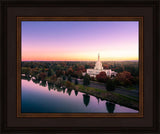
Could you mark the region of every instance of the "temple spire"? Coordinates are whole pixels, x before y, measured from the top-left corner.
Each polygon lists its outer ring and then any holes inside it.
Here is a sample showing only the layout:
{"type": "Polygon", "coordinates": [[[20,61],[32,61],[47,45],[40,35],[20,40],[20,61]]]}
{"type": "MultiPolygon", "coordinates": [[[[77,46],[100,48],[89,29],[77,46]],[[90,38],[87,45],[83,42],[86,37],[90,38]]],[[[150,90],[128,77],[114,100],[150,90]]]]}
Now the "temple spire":
{"type": "Polygon", "coordinates": [[[98,61],[100,61],[100,56],[98,52],[98,61]]]}
{"type": "Polygon", "coordinates": [[[103,70],[102,64],[100,60],[100,54],[98,52],[98,60],[95,65],[94,69],[99,70],[103,70]]]}

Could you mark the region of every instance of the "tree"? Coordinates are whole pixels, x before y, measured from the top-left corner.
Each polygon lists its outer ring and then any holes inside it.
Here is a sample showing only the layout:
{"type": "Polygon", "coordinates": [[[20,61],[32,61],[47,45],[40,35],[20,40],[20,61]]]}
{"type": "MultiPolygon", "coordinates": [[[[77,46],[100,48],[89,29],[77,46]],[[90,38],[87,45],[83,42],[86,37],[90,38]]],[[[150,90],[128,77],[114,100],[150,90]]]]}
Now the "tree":
{"type": "Polygon", "coordinates": [[[59,77],[62,75],[63,75],[63,71],[61,70],[57,70],[56,72],[56,76],[59,77]]]}
{"type": "Polygon", "coordinates": [[[83,79],[83,85],[84,85],[88,86],[90,83],[90,76],[86,73],[83,79]]]}
{"type": "Polygon", "coordinates": [[[59,87],[63,86],[63,82],[62,78],[58,77],[60,78],[57,78],[57,82],[56,80],[55,84],[58,88],[59,87]]]}
{"type": "Polygon", "coordinates": [[[116,79],[118,82],[119,80],[120,85],[127,86],[132,85],[133,78],[134,78],[131,74],[131,73],[127,71],[123,71],[123,72],[117,74],[116,79]]]}
{"type": "Polygon", "coordinates": [[[32,64],[34,63],[32,61],[30,67],[32,68],[36,67],[32,64]]]}
{"type": "Polygon", "coordinates": [[[72,75],[73,77],[78,78],[78,74],[77,71],[74,71],[72,75]]]}
{"type": "Polygon", "coordinates": [[[66,76],[64,74],[63,76],[63,80],[66,80],[66,76]]]}
{"type": "Polygon", "coordinates": [[[57,79],[56,75],[54,73],[50,78],[51,81],[50,82],[54,83],[57,79]]]}
{"type": "Polygon", "coordinates": [[[68,81],[72,82],[72,79],[70,75],[68,77],[68,81]]]}
{"type": "Polygon", "coordinates": [[[132,84],[137,85],[139,84],[139,77],[134,77],[132,80],[132,84]]]}
{"type": "Polygon", "coordinates": [[[106,64],[104,64],[103,67],[105,69],[109,69],[109,66],[106,64]]]}
{"type": "Polygon", "coordinates": [[[107,78],[106,72],[103,71],[101,72],[97,75],[96,76],[97,81],[105,83],[108,77],[107,78]]]}
{"type": "Polygon", "coordinates": [[[112,91],[115,90],[115,81],[112,79],[108,79],[106,83],[106,88],[108,91],[112,91]]]}
{"type": "Polygon", "coordinates": [[[49,68],[48,72],[48,76],[49,78],[52,74],[52,72],[50,68],[49,68]]]}
{"type": "Polygon", "coordinates": [[[44,81],[46,77],[46,73],[42,72],[39,74],[39,79],[43,81],[44,81]]]}
{"type": "Polygon", "coordinates": [[[73,70],[71,66],[67,71],[68,73],[68,75],[72,75],[73,74],[73,70]]]}
{"type": "Polygon", "coordinates": [[[45,72],[44,66],[42,69],[42,72],[45,72]]]}
{"type": "Polygon", "coordinates": [[[75,85],[78,85],[78,81],[79,80],[75,79],[75,85]]]}
{"type": "Polygon", "coordinates": [[[70,89],[72,87],[72,83],[70,81],[66,81],[65,84],[66,88],[70,89]]]}
{"type": "Polygon", "coordinates": [[[37,77],[38,73],[38,72],[37,68],[32,69],[32,73],[31,71],[32,76],[37,77]]]}
{"type": "Polygon", "coordinates": [[[78,78],[82,79],[83,78],[82,71],[77,71],[74,73],[76,73],[78,77],[75,78],[78,78]]]}
{"type": "Polygon", "coordinates": [[[31,71],[30,67],[22,67],[21,74],[24,74],[28,77],[30,75],[30,71],[31,71]]]}
{"type": "Polygon", "coordinates": [[[91,81],[95,81],[95,77],[90,77],[91,81]]]}

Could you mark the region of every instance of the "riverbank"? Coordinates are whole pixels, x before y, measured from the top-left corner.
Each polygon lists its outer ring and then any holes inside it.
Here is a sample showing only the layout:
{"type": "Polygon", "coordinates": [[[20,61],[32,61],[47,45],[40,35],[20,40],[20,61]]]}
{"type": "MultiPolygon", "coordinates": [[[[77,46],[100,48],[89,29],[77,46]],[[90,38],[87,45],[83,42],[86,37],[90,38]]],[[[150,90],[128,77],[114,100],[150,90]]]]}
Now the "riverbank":
{"type": "MultiPolygon", "coordinates": [[[[131,90],[128,90],[127,88],[120,86],[122,87],[118,86],[117,86],[113,92],[116,93],[121,94],[119,95],[126,96],[127,97],[138,101],[139,99],[139,92],[138,88],[135,88],[131,90]]],[[[87,86],[99,89],[106,91],[106,88],[104,83],[102,83],[94,81],[90,81],[90,85],[87,86]]],[[[78,84],[83,85],[83,80],[82,79],[78,79],[78,84]]],[[[71,78],[73,79],[72,82],[72,84],[74,79],[75,81],[75,78],[71,78]]]]}
{"type": "Polygon", "coordinates": [[[102,99],[100,100],[105,100],[119,104],[127,107],[132,108],[136,110],[139,110],[139,102],[136,100],[132,99],[129,97],[124,96],[120,94],[116,93],[112,91],[106,91],[99,89],[95,88],[82,85],[76,85],[72,83],[72,87],[75,87],[74,90],[82,92],[87,94],[92,95],[96,97],[102,99]]]}

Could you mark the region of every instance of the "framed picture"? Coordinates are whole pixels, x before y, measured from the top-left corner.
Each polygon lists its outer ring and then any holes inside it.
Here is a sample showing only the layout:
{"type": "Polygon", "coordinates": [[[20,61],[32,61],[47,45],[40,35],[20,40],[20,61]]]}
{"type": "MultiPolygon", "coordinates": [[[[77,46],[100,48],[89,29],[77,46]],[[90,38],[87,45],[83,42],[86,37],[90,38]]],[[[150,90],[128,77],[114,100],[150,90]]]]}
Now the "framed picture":
{"type": "Polygon", "coordinates": [[[63,2],[29,2],[3,2],[1,7],[2,9],[2,33],[1,37],[2,41],[2,72],[2,116],[2,132],[14,131],[51,132],[84,132],[87,130],[94,132],[100,132],[127,131],[150,131],[158,132],[158,125],[157,121],[158,113],[158,75],[155,70],[159,70],[156,62],[158,59],[158,31],[156,27],[158,27],[158,2],[121,2],[124,4],[117,2],[113,3],[108,1],[104,2],[71,2],[67,3],[63,2]]]}
{"type": "Polygon", "coordinates": [[[143,41],[143,17],[46,17],[17,17],[17,62],[17,116],[20,117],[69,117],[143,117],[143,41]],[[98,49],[104,57],[102,63],[100,59],[100,53],[98,54],[96,64],[94,60],[93,60],[98,49]],[[39,90],[42,85],[46,89],[39,90]],[[37,84],[37,88],[32,88],[37,84]],[[127,38],[129,38],[128,42],[126,42],[127,38]],[[37,28],[34,31],[33,28],[37,28]],[[108,48],[108,51],[104,50],[108,48]],[[110,54],[109,51],[113,51],[110,54]],[[40,95],[39,92],[43,92],[40,95]],[[69,96],[66,97],[67,93],[69,96]],[[120,38],[122,39],[120,43],[120,38]],[[123,55],[122,53],[127,53],[123,55]]]}

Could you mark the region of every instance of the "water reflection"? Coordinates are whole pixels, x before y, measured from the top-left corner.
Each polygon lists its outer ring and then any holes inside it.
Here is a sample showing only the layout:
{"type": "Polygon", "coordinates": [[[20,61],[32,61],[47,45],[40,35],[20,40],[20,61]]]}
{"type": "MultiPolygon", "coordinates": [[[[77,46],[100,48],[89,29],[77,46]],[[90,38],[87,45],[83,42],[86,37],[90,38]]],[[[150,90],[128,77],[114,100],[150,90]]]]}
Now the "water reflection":
{"type": "Polygon", "coordinates": [[[22,76],[21,74],[21,78],[25,80],[30,81],[31,79],[31,77],[27,76],[22,76]]]}
{"type": "Polygon", "coordinates": [[[63,87],[62,89],[64,94],[66,89],[66,88],[63,87]]]}
{"type": "Polygon", "coordinates": [[[36,79],[32,79],[32,80],[35,84],[39,84],[40,82],[40,80],[36,79]]]}
{"type": "MultiPolygon", "coordinates": [[[[32,80],[35,84],[38,84],[38,82],[40,86],[46,87],[48,85],[48,90],[50,91],[52,88],[55,92],[56,89],[58,92],[63,92],[64,94],[66,89],[67,90],[66,93],[70,96],[72,92],[72,89],[68,89],[63,87],[59,87],[55,86],[55,84],[51,82],[48,82],[48,84],[47,83],[46,81],[41,81],[37,79],[33,79],[32,77],[32,80]]],[[[83,94],[83,102],[86,107],[87,107],[90,102],[90,96],[87,94],[83,94]]],[[[22,80],[23,79],[30,81],[31,79],[30,77],[22,76],[22,80]]],[[[74,90],[75,96],[79,95],[78,94],[78,91],[74,90]]],[[[96,97],[98,101],[98,105],[99,104],[100,98],[98,97],[96,97]]],[[[107,107],[111,107],[113,106],[109,106],[112,104],[105,104],[107,105],[105,106],[110,105],[107,107]]]]}
{"type": "Polygon", "coordinates": [[[48,87],[49,91],[54,88],[54,84],[52,83],[48,83],[48,87]]]}
{"type": "Polygon", "coordinates": [[[63,92],[63,88],[61,87],[56,87],[57,91],[59,92],[63,92]]]}
{"type": "Polygon", "coordinates": [[[86,94],[83,94],[83,101],[86,107],[87,107],[90,101],[90,96],[86,94]]]}
{"type": "Polygon", "coordinates": [[[98,105],[99,104],[100,98],[98,97],[96,97],[98,101],[98,105]]]}
{"type": "Polygon", "coordinates": [[[56,87],[54,83],[45,81],[41,81],[34,78],[26,77],[23,76],[22,79],[27,80],[25,83],[27,83],[27,86],[24,86],[26,85],[22,83],[23,96],[22,106],[24,107],[22,108],[25,112],[27,111],[31,112],[33,110],[34,112],[45,111],[43,110],[48,110],[51,112],[74,112],[72,111],[74,108],[75,112],[94,112],[94,113],[98,112],[102,112],[107,113],[105,112],[112,113],[117,112],[117,108],[119,113],[120,109],[121,110],[126,112],[127,110],[133,112],[131,111],[135,112],[135,111],[122,106],[118,109],[119,105],[109,102],[107,102],[98,97],[95,97],[91,95],[85,94],[81,92],[74,90],[72,93],[72,89],[68,89],[64,87],[56,87]],[[47,93],[50,91],[51,95],[53,93],[54,95],[54,97],[47,93]],[[27,94],[31,94],[34,99],[30,99],[30,95],[27,94]],[[35,84],[39,83],[38,85],[34,86],[32,86],[35,82],[35,84]],[[38,105],[40,104],[44,104],[44,101],[46,105],[38,105]],[[34,89],[36,89],[36,92],[34,92],[34,89]],[[44,97],[46,99],[40,99],[44,97]],[[47,89],[45,90],[40,90],[42,89],[47,89]],[[42,88],[42,87],[46,87],[47,88],[42,88]],[[58,92],[53,92],[55,91],[57,91],[58,92]],[[33,79],[32,80],[32,81],[29,80],[33,79]],[[31,82],[26,82],[29,81],[31,82]],[[26,87],[28,88],[23,88],[26,87]],[[55,95],[58,94],[60,95],[55,95]],[[35,94],[35,97],[33,97],[34,96],[35,94]],[[52,100],[54,101],[49,101],[52,100]],[[29,85],[29,89],[28,87],[29,85]],[[62,93],[63,91],[63,95],[62,93]],[[83,102],[82,100],[83,98],[83,102]],[[98,100],[98,104],[97,102],[98,100]],[[60,106],[61,104],[61,108],[60,106]]]}
{"type": "Polygon", "coordinates": [[[70,97],[72,90],[72,89],[67,89],[67,92],[70,97]]]}
{"type": "Polygon", "coordinates": [[[78,95],[78,91],[75,90],[75,95],[77,96],[78,95]]]}
{"type": "Polygon", "coordinates": [[[106,108],[109,114],[110,113],[114,113],[115,108],[115,104],[110,102],[106,102],[106,108]]]}
{"type": "Polygon", "coordinates": [[[40,85],[44,87],[46,87],[47,86],[46,81],[41,81],[40,85]]]}

